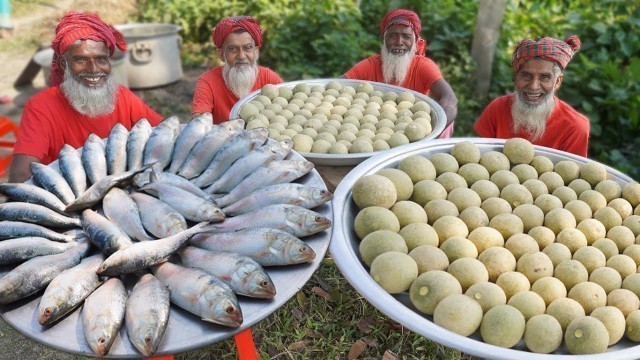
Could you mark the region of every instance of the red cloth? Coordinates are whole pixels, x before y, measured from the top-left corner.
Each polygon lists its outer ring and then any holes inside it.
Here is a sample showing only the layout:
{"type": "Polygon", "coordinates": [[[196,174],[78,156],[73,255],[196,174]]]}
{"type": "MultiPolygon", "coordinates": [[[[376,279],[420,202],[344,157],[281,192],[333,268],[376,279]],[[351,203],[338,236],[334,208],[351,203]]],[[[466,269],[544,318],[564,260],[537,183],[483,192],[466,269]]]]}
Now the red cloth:
{"type": "Polygon", "coordinates": [[[409,27],[414,31],[416,43],[416,55],[425,56],[426,46],[426,41],[420,37],[421,29],[421,23],[420,19],[416,13],[410,10],[402,9],[396,9],[390,11],[385,15],[380,24],[380,36],[383,37],[385,32],[391,25],[403,25],[409,27]]]}
{"type": "Polygon", "coordinates": [[[25,105],[22,115],[17,142],[14,148],[14,153],[34,156],[40,159],[44,165],[56,160],[60,150],[65,143],[77,148],[82,146],[90,133],[94,133],[102,138],[106,138],[113,126],[117,123],[122,123],[128,130],[141,118],[146,118],[153,127],[162,121],[162,117],[148,106],[127,88],[120,86],[117,97],[115,110],[111,114],[92,118],[87,117],[77,112],[69,103],[62,93],[59,87],[52,87],[44,90],[30,98],[25,105]]]}
{"type": "Polygon", "coordinates": [[[234,17],[229,17],[222,20],[217,24],[212,34],[212,38],[213,42],[217,48],[222,48],[225,38],[234,31],[243,30],[247,31],[253,38],[257,47],[262,46],[262,32],[260,26],[254,18],[250,16],[238,16],[234,17]]]}
{"type": "Polygon", "coordinates": [[[564,69],[576,52],[580,49],[581,43],[578,37],[574,35],[563,41],[558,39],[547,37],[535,39],[525,39],[518,44],[515,49],[512,58],[512,65],[516,74],[524,64],[532,58],[537,57],[556,63],[562,69],[564,69]]]}
{"type": "MultiPolygon", "coordinates": [[[[208,71],[201,75],[196,84],[194,95],[192,113],[197,114],[210,111],[213,115],[215,125],[229,120],[229,115],[232,108],[239,99],[226,85],[223,78],[221,65],[208,71]]],[[[268,84],[278,84],[283,82],[279,75],[267,68],[258,65],[258,76],[251,91],[257,90],[268,84]]]]}
{"type": "Polygon", "coordinates": [[[109,50],[110,57],[112,56],[116,47],[122,51],[126,51],[126,43],[123,35],[110,25],[105,24],[96,14],[75,12],[71,11],[64,16],[56,28],[56,34],[51,46],[54,51],[54,55],[50,75],[50,83],[52,87],[57,86],[62,82],[64,70],[60,65],[59,60],[59,56],[65,53],[74,42],[78,40],[90,40],[98,42],[104,42],[109,50]]]}
{"type": "MultiPolygon", "coordinates": [[[[399,86],[425,94],[428,94],[433,83],[443,77],[437,65],[431,59],[420,56],[414,56],[404,82],[399,86]]],[[[381,82],[385,83],[382,69],[381,55],[376,54],[359,62],[344,74],[345,78],[381,82]]],[[[391,85],[399,85],[395,83],[391,85]]]]}
{"type": "MultiPolygon", "coordinates": [[[[572,153],[580,156],[587,157],[588,141],[590,129],[589,119],[579,113],[569,105],[556,97],[554,97],[556,105],[546,123],[546,128],[541,138],[537,140],[533,144],[552,148],[572,153]]],[[[475,130],[481,137],[506,139],[516,137],[530,139],[526,133],[513,133],[513,120],[511,109],[515,99],[513,93],[493,100],[485,109],[474,125],[475,130]]]]}

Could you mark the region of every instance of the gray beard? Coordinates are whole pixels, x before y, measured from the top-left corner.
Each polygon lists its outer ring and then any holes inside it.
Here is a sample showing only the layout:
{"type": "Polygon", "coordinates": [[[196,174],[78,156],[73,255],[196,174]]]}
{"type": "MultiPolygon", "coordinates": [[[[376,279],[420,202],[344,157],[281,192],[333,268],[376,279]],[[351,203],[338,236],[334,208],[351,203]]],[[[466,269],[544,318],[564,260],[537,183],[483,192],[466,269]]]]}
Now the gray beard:
{"type": "Polygon", "coordinates": [[[253,63],[248,66],[235,66],[237,63],[232,66],[225,61],[222,71],[224,81],[227,86],[236,96],[239,100],[250,93],[257,79],[258,73],[258,67],[257,63],[258,57],[256,53],[253,63]]]}
{"type": "Polygon", "coordinates": [[[410,51],[402,55],[395,55],[388,51],[384,42],[381,46],[381,53],[382,71],[385,83],[393,83],[402,84],[404,81],[416,51],[415,41],[410,51]]]}
{"type": "Polygon", "coordinates": [[[512,107],[511,111],[513,119],[513,129],[514,133],[524,132],[530,135],[530,141],[534,142],[541,138],[546,128],[546,122],[555,107],[554,95],[555,89],[545,95],[543,102],[539,105],[533,106],[526,103],[522,98],[523,94],[522,91],[516,90],[515,93],[515,101],[512,107]]]}
{"type": "Polygon", "coordinates": [[[64,72],[63,81],[60,86],[65,96],[73,108],[81,114],[92,118],[98,116],[111,114],[114,110],[117,96],[118,86],[111,74],[107,75],[106,81],[102,86],[95,88],[90,88],[84,85],[73,76],[68,65],[64,72]]]}

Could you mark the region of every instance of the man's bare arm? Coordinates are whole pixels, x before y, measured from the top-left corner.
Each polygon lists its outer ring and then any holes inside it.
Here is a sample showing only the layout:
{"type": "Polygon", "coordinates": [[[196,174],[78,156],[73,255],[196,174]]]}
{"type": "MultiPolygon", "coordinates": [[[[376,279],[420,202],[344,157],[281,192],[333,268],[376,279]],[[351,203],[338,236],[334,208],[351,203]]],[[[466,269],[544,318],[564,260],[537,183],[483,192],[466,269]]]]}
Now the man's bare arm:
{"type": "Polygon", "coordinates": [[[10,167],[9,173],[9,177],[8,182],[12,183],[23,182],[30,178],[32,175],[30,168],[30,163],[35,162],[39,163],[42,161],[38,158],[33,156],[21,154],[14,154],[12,160],[10,167]]]}
{"type": "Polygon", "coordinates": [[[457,116],[458,110],[457,108],[458,100],[453,90],[449,84],[442,78],[434,83],[431,87],[430,92],[431,97],[439,103],[443,109],[447,117],[447,124],[453,122],[457,116]]]}

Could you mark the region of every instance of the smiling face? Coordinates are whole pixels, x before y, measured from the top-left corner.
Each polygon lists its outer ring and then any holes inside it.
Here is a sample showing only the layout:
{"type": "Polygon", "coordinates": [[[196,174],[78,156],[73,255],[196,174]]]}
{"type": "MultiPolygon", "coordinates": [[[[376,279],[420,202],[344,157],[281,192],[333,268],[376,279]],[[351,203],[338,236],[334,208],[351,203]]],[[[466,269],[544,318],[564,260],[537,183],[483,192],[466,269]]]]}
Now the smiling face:
{"type": "Polygon", "coordinates": [[[402,25],[391,25],[386,31],[384,35],[384,42],[388,52],[393,55],[401,56],[411,51],[415,41],[415,36],[412,28],[402,25]]]}
{"type": "Polygon", "coordinates": [[[94,88],[102,86],[106,83],[111,71],[111,65],[109,59],[109,52],[104,42],[97,42],[90,40],[84,40],[70,46],[67,52],[60,59],[62,67],[70,70],[74,79],[83,85],[90,88],[94,88]]]}
{"type": "Polygon", "coordinates": [[[554,91],[559,88],[563,77],[562,73],[554,74],[554,63],[541,59],[532,59],[524,64],[514,78],[515,87],[519,97],[526,104],[532,106],[536,106],[544,103],[549,96],[553,96],[554,91]]]}
{"type": "Polygon", "coordinates": [[[255,64],[258,51],[258,49],[255,45],[255,42],[249,32],[243,31],[239,32],[234,32],[229,34],[225,39],[222,48],[217,49],[219,57],[229,66],[236,67],[250,66],[255,64]]]}

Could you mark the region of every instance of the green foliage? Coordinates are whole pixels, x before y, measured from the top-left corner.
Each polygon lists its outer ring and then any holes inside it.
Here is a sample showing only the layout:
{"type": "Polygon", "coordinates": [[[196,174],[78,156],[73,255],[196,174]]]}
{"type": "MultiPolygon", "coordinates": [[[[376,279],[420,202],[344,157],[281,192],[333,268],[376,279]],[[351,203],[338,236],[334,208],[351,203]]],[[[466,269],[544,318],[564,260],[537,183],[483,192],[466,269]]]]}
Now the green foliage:
{"type": "Polygon", "coordinates": [[[271,33],[269,42],[265,44],[264,50],[263,63],[269,64],[286,79],[294,79],[328,77],[338,77],[354,64],[362,59],[363,55],[367,54],[368,48],[375,47],[377,43],[375,35],[365,32],[360,24],[361,16],[359,9],[355,6],[353,1],[345,0],[336,1],[324,0],[326,1],[301,2],[298,7],[291,10],[283,20],[277,31],[271,33]]]}

